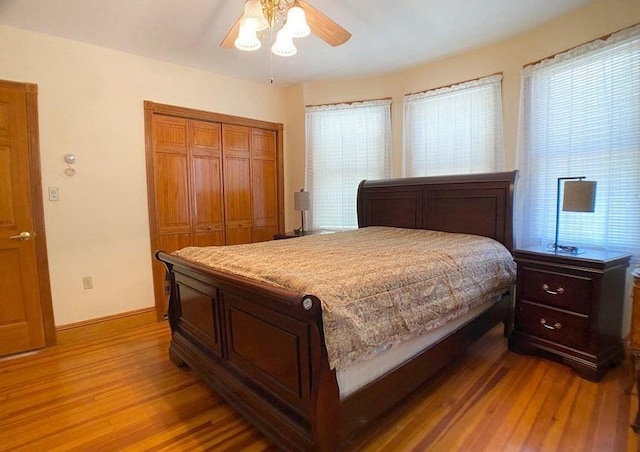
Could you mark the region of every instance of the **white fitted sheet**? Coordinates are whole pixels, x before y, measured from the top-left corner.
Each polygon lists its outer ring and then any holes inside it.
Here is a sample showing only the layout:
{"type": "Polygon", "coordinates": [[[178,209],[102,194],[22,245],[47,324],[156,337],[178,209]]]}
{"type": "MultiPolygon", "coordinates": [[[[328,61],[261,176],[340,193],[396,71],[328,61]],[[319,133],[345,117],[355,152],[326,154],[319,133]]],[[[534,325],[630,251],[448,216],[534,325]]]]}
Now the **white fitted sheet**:
{"type": "Polygon", "coordinates": [[[476,317],[494,305],[501,298],[497,297],[473,308],[465,314],[434,330],[429,331],[422,335],[408,340],[394,348],[378,354],[367,360],[357,362],[345,368],[337,370],[336,375],[342,401],[358,390],[417,355],[422,351],[440,340],[450,333],[476,317]]]}

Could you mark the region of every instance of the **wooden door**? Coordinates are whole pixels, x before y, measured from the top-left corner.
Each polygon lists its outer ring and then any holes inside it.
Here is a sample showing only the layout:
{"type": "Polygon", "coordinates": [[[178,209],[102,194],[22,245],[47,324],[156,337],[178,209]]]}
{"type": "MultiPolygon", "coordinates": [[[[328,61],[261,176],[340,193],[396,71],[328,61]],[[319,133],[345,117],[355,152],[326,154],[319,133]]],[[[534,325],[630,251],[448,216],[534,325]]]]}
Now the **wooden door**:
{"type": "Polygon", "coordinates": [[[222,124],[223,163],[226,242],[227,245],[252,243],[252,224],[251,161],[250,145],[251,141],[251,131],[249,127],[226,124],[222,124]]]}
{"type": "MultiPolygon", "coordinates": [[[[222,177],[222,163],[220,137],[220,124],[215,122],[192,120],[182,117],[154,114],[152,120],[153,162],[153,193],[155,216],[155,227],[157,248],[167,252],[172,252],[187,246],[200,246],[221,245],[225,243],[224,227],[222,177]]],[[[154,289],[157,299],[162,300],[159,315],[166,311],[166,295],[164,291],[164,267],[154,259],[154,289]]]]}
{"type": "Polygon", "coordinates": [[[253,212],[253,242],[272,240],[278,230],[278,211],[277,192],[278,188],[277,177],[276,138],[276,131],[256,128],[251,128],[251,166],[252,170],[251,189],[253,212]]]}
{"type": "Polygon", "coordinates": [[[191,145],[189,154],[191,167],[191,185],[193,241],[194,246],[225,245],[222,175],[222,164],[220,136],[220,124],[211,122],[190,120],[189,125],[191,145]]]}
{"type": "Polygon", "coordinates": [[[45,337],[36,250],[36,239],[34,220],[32,216],[31,179],[26,93],[24,84],[8,84],[0,83],[0,340],[0,356],[41,348],[45,346],[45,337]]]}
{"type": "MultiPolygon", "coordinates": [[[[153,166],[156,231],[158,248],[169,253],[192,244],[192,233],[190,199],[190,180],[188,154],[187,119],[160,115],[153,115],[153,166]]],[[[163,300],[158,308],[160,314],[166,313],[167,296],[164,292],[164,278],[165,270],[161,263],[154,259],[153,263],[154,281],[154,289],[157,300],[163,300]]]]}

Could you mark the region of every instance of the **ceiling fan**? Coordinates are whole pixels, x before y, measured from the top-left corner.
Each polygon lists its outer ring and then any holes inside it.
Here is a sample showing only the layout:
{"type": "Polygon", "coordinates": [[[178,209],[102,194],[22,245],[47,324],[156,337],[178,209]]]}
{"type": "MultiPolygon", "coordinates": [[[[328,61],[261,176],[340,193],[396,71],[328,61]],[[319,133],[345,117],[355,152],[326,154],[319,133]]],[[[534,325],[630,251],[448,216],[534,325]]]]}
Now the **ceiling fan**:
{"type": "Polygon", "coordinates": [[[261,47],[261,33],[267,30],[273,32],[279,26],[275,41],[271,48],[272,52],[281,56],[290,56],[295,54],[297,50],[293,43],[293,38],[300,38],[312,33],[332,46],[338,46],[350,39],[352,34],[318,10],[303,0],[246,0],[244,8],[244,13],[234,24],[221,43],[219,47],[228,48],[235,47],[246,51],[256,50],[261,47]]]}

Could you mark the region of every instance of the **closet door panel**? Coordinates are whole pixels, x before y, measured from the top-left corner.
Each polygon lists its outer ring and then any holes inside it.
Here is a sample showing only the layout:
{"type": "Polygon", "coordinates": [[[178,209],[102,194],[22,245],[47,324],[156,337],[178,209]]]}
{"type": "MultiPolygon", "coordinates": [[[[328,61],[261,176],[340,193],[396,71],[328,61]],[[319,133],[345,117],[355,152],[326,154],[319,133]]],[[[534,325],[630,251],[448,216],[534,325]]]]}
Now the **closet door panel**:
{"type": "Polygon", "coordinates": [[[251,172],[250,135],[250,128],[241,126],[222,124],[222,130],[224,193],[226,244],[252,243],[252,226],[253,222],[252,213],[251,172]]]}
{"type": "Polygon", "coordinates": [[[223,136],[223,147],[225,154],[233,154],[248,155],[250,146],[250,129],[249,127],[226,124],[222,124],[223,136]]]}
{"type": "Polygon", "coordinates": [[[181,232],[190,233],[190,220],[188,188],[189,184],[187,155],[156,153],[155,177],[156,185],[158,224],[158,230],[160,234],[181,232]]]}
{"type": "Polygon", "coordinates": [[[157,115],[154,119],[154,174],[158,231],[160,235],[168,233],[190,233],[189,188],[189,176],[187,148],[187,123],[185,119],[157,115]]]}
{"type": "Polygon", "coordinates": [[[194,196],[193,213],[195,242],[199,246],[220,245],[224,244],[224,224],[221,171],[221,159],[194,155],[192,159],[192,175],[194,196]]]}
{"type": "Polygon", "coordinates": [[[232,245],[252,243],[252,232],[251,227],[239,227],[235,228],[231,227],[226,229],[226,245],[232,245]]]}
{"type": "Polygon", "coordinates": [[[227,244],[249,243],[252,241],[251,230],[252,226],[251,205],[250,174],[250,159],[246,158],[226,157],[225,155],[224,164],[225,208],[227,244]]]}
{"type": "Polygon", "coordinates": [[[188,246],[192,246],[191,235],[189,234],[168,234],[160,237],[160,249],[168,253],[175,251],[188,246]]]}
{"type": "Polygon", "coordinates": [[[252,140],[251,144],[252,156],[255,158],[266,159],[276,161],[276,135],[274,131],[262,129],[254,128],[252,130],[252,140]]]}
{"type": "MultiPolygon", "coordinates": [[[[189,187],[190,183],[188,153],[188,140],[187,119],[155,114],[151,116],[152,141],[151,152],[152,168],[146,169],[153,174],[153,184],[149,186],[149,190],[153,192],[153,199],[155,210],[155,229],[152,234],[152,252],[159,250],[170,252],[191,244],[192,236],[189,187]]],[[[164,281],[165,269],[161,263],[153,259],[152,269],[154,277],[154,291],[156,295],[156,305],[159,316],[163,315],[166,311],[167,298],[164,292],[164,281]]]]}
{"type": "Polygon", "coordinates": [[[183,118],[178,118],[170,116],[165,116],[155,114],[153,122],[153,138],[155,151],[172,152],[186,154],[187,146],[187,120],[183,118]]]}
{"type": "Polygon", "coordinates": [[[221,151],[220,146],[220,124],[200,121],[190,121],[191,137],[191,163],[192,185],[192,222],[194,237],[194,246],[224,245],[224,218],[221,151]]]}
{"type": "Polygon", "coordinates": [[[253,212],[253,236],[255,242],[260,241],[271,240],[277,232],[278,211],[277,196],[277,187],[276,136],[274,131],[253,128],[252,133],[251,147],[252,169],[252,176],[251,185],[253,212]]]}
{"type": "Polygon", "coordinates": [[[220,123],[202,121],[190,120],[190,126],[191,146],[192,152],[216,155],[220,156],[220,123]]]}
{"type": "Polygon", "coordinates": [[[276,173],[276,165],[275,161],[254,159],[253,164],[252,192],[253,210],[254,241],[260,241],[271,240],[277,232],[277,196],[276,173]]]}

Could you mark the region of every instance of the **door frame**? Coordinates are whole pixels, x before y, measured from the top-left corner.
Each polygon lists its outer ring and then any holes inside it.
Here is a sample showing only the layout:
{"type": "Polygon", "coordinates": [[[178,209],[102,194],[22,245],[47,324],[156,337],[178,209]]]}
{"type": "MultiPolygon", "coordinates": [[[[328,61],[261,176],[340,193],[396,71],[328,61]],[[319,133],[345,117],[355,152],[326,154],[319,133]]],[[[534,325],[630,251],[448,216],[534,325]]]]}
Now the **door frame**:
{"type": "Polygon", "coordinates": [[[27,135],[31,184],[30,191],[33,223],[35,231],[35,247],[39,286],[40,290],[40,301],[45,339],[45,346],[51,346],[57,343],[52,300],[46,240],[42,184],[41,171],[39,136],[38,105],[37,97],[38,91],[38,84],[0,80],[0,85],[6,88],[24,90],[26,95],[27,135]]]}

